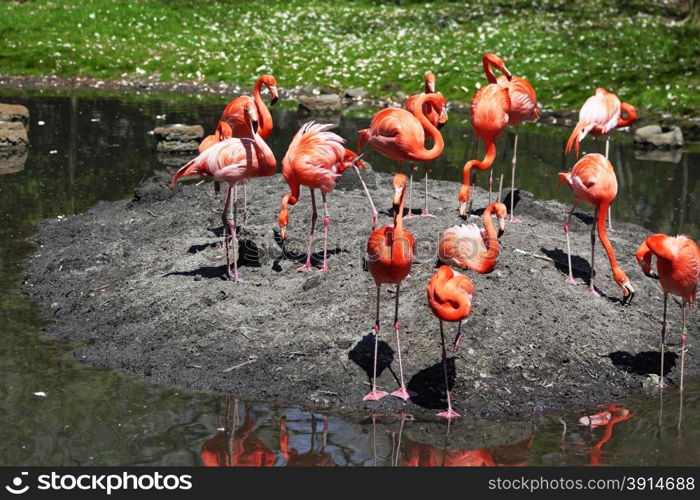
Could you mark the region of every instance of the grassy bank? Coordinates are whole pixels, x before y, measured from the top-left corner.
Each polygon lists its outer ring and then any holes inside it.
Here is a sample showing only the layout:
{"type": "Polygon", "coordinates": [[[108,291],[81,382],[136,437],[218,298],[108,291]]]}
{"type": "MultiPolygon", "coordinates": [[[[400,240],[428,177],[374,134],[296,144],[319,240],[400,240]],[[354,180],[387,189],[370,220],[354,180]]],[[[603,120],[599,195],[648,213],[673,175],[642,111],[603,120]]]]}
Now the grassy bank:
{"type": "Polygon", "coordinates": [[[534,85],[545,109],[577,108],[596,86],[605,86],[641,109],[697,115],[700,108],[700,30],[679,23],[682,13],[673,2],[631,1],[624,2],[540,0],[534,10],[531,3],[485,0],[469,5],[449,2],[384,2],[361,0],[352,2],[281,0],[264,1],[92,0],[81,1],[55,0],[0,3],[0,74],[17,75],[55,74],[61,76],[85,75],[108,79],[127,77],[164,80],[249,83],[262,71],[276,74],[280,87],[288,88],[312,82],[343,88],[360,87],[376,95],[415,91],[421,88],[421,75],[429,68],[438,74],[438,88],[452,100],[467,101],[484,79],[479,58],[484,51],[500,53],[514,73],[528,78],[534,85]]]}

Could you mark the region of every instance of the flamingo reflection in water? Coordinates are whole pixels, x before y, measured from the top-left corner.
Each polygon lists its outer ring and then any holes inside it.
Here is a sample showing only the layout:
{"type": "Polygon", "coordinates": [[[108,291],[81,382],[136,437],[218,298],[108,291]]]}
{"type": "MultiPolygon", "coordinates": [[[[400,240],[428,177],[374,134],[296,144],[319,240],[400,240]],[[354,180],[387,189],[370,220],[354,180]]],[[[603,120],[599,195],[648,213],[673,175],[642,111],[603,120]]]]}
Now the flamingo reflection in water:
{"type": "Polygon", "coordinates": [[[579,424],[587,426],[592,430],[598,427],[604,427],[603,435],[597,443],[592,448],[589,461],[590,465],[604,465],[602,461],[602,448],[613,436],[613,427],[618,423],[630,419],[633,415],[631,410],[611,404],[605,410],[588,416],[584,416],[579,419],[579,424]]]}
{"type": "Polygon", "coordinates": [[[217,415],[217,434],[204,443],[200,456],[204,466],[233,466],[266,467],[273,466],[276,460],[275,453],[268,449],[265,445],[253,432],[257,420],[251,416],[250,408],[246,406],[244,420],[241,426],[236,429],[238,422],[238,399],[234,403],[233,415],[230,415],[230,402],[227,398],[225,419],[222,426],[217,415]]]}
{"type": "Polygon", "coordinates": [[[324,417],[323,422],[322,438],[320,450],[316,451],[317,417],[311,413],[311,428],[310,449],[303,453],[299,453],[297,449],[289,449],[289,434],[285,417],[280,418],[280,447],[282,455],[286,458],[286,466],[320,466],[324,467],[337,465],[332,456],[329,452],[325,450],[327,443],[327,436],[329,427],[327,417],[324,417]]]}

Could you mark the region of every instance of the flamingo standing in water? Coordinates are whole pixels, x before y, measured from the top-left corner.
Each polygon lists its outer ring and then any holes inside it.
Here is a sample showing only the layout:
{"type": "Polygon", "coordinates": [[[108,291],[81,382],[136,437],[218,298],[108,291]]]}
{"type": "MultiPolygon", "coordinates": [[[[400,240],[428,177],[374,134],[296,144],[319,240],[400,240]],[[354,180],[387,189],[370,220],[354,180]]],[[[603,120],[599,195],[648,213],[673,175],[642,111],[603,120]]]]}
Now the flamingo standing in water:
{"type": "Polygon", "coordinates": [[[487,52],[482,60],[486,76],[490,84],[497,83],[508,90],[511,104],[510,110],[508,114],[508,124],[516,127],[513,150],[511,184],[510,222],[517,223],[522,222],[514,217],[514,190],[515,172],[517,159],[518,127],[523,121],[537,121],[540,115],[535,90],[528,81],[520,77],[513,75],[509,78],[504,73],[497,80],[491,68],[492,64],[495,68],[504,67],[503,61],[496,55],[487,52]]]}
{"type": "MultiPolygon", "coordinates": [[[[621,128],[631,125],[637,118],[636,110],[632,105],[620,101],[617,95],[602,88],[597,88],[595,94],[586,100],[579,113],[579,120],[567,141],[565,153],[569,153],[573,146],[577,157],[579,153],[579,143],[588,135],[595,137],[605,136],[606,140],[605,149],[605,157],[608,159],[610,135],[615,128],[621,128]],[[628,118],[622,118],[622,113],[626,114],[628,118]]],[[[609,223],[609,229],[613,230],[610,209],[608,213],[609,223]]]]}
{"type": "Polygon", "coordinates": [[[271,150],[260,136],[256,133],[258,120],[257,109],[252,98],[247,97],[247,103],[244,108],[244,114],[248,128],[247,136],[238,138],[231,138],[217,143],[209,148],[178,170],[171,181],[170,188],[173,189],[176,182],[185,177],[196,176],[211,177],[216,181],[228,184],[228,188],[222,216],[224,231],[223,239],[227,261],[227,277],[238,283],[237,254],[233,259],[234,273],[230,271],[229,241],[226,234],[227,227],[234,242],[234,253],[236,253],[237,243],[236,226],[234,213],[237,201],[234,191],[235,186],[244,179],[273,175],[276,170],[276,160],[271,150]]]}
{"type": "Polygon", "coordinates": [[[660,384],[663,388],[664,349],[665,345],[667,303],[669,294],[678,295],[682,300],[681,366],[681,375],[680,390],[683,391],[684,367],[684,359],[687,334],[687,319],[691,306],[696,302],[698,283],[700,276],[700,249],[695,241],[683,235],[673,237],[662,234],[654,234],[641,243],[636,252],[636,258],[646,276],[654,276],[651,270],[652,256],[656,256],[656,263],[658,278],[664,294],[664,301],[661,340],[661,359],[660,384]]]}
{"type": "Polygon", "coordinates": [[[623,291],[622,304],[630,303],[634,295],[634,290],[627,276],[618,265],[614,250],[607,236],[605,221],[607,210],[617,195],[617,181],[612,164],[602,155],[595,153],[586,155],[577,162],[570,172],[559,173],[559,185],[566,183],[573,191],[576,199],[564,225],[566,237],[569,272],[567,283],[576,285],[572,272],[569,230],[571,217],[580,201],[588,203],[596,207],[594,217],[595,221],[591,228],[591,254],[589,287],[590,291],[596,295],[600,295],[595,289],[593,284],[594,268],[595,230],[597,225],[599,238],[607,253],[613,273],[613,278],[623,291]]]}
{"type": "Polygon", "coordinates": [[[394,217],[394,222],[392,226],[387,225],[376,230],[371,234],[367,243],[368,267],[375,281],[377,294],[374,334],[375,338],[374,363],[371,391],[364,397],[364,401],[376,401],[387,395],[386,391],[377,391],[376,381],[378,338],[380,328],[379,315],[381,284],[396,284],[396,292],[394,326],[396,335],[401,387],[391,395],[407,400],[410,396],[405,386],[402,367],[398,313],[400,284],[410,272],[414,256],[415,244],[413,235],[403,227],[403,211],[407,178],[402,174],[396,174],[393,179],[394,195],[393,199],[394,217]]]}
{"type": "Polygon", "coordinates": [[[398,161],[400,166],[406,161],[417,161],[428,162],[437,158],[443,152],[444,144],[442,136],[435,126],[429,120],[425,113],[425,108],[431,108],[438,114],[443,111],[446,103],[444,96],[437,93],[421,93],[415,98],[412,112],[398,108],[389,108],[381,110],[373,116],[369,128],[360,130],[357,149],[361,152],[365,143],[386,157],[398,161]],[[426,135],[433,140],[433,144],[428,150],[425,146],[426,135]]]}
{"type": "Polygon", "coordinates": [[[461,274],[453,272],[450,267],[443,265],[438,270],[431,278],[427,287],[428,303],[435,316],[439,319],[441,339],[443,368],[448,407],[447,411],[439,413],[438,416],[449,419],[461,416],[452,409],[447,366],[447,356],[443,328],[443,321],[459,322],[458,331],[455,341],[455,348],[458,349],[461,336],[461,323],[471,314],[471,306],[474,293],[474,287],[470,279],[461,274]]]}
{"type": "MultiPolygon", "coordinates": [[[[332,124],[317,124],[308,121],[295,135],[283,160],[283,174],[292,192],[284,195],[279,216],[280,236],[283,242],[286,238],[286,229],[289,220],[288,205],[295,205],[299,199],[301,185],[307,186],[311,192],[312,212],[311,227],[309,237],[306,263],[297,270],[305,273],[311,269],[312,246],[317,213],[314,189],[320,189],[323,201],[324,215],[323,221],[324,229],[323,265],[321,271],[328,271],[327,256],[328,232],[330,220],[326,196],[335,188],[336,178],[342,174],[344,170],[352,166],[357,155],[343,146],[345,140],[328,129],[334,128],[332,124]]],[[[358,161],[359,166],[364,167],[364,163],[358,161]]]]}
{"type": "MultiPolygon", "coordinates": [[[[404,109],[412,113],[418,97],[422,95],[436,92],[436,76],[431,72],[426,72],[425,77],[424,92],[420,94],[415,94],[409,97],[404,104],[404,109]]],[[[431,105],[427,103],[423,105],[423,113],[427,118],[437,129],[441,129],[447,121],[448,117],[444,106],[439,112],[431,105]]],[[[425,194],[424,207],[421,216],[431,216],[428,207],[428,173],[429,171],[428,164],[426,164],[425,173],[425,194]]],[[[412,210],[413,174],[413,169],[411,169],[409,184],[409,208],[407,218],[413,217],[412,210]]]]}
{"type": "Polygon", "coordinates": [[[484,230],[480,230],[476,224],[459,224],[445,230],[441,236],[438,249],[440,262],[456,267],[467,268],[480,273],[490,273],[495,268],[499,252],[499,239],[505,228],[505,218],[507,214],[507,210],[504,204],[500,202],[494,202],[485,209],[483,214],[484,230]],[[492,220],[492,213],[496,214],[499,226],[499,230],[497,234],[492,220]]]}
{"type": "MultiPolygon", "coordinates": [[[[471,102],[471,122],[476,135],[483,140],[486,148],[484,159],[480,161],[474,159],[467,162],[463,169],[463,184],[460,190],[458,198],[460,204],[459,213],[463,218],[471,212],[471,199],[472,167],[483,171],[491,168],[495,158],[496,150],[495,141],[505,129],[508,124],[511,105],[511,100],[508,89],[496,82],[494,77],[494,82],[480,88],[475,94],[471,102]],[[467,209],[467,202],[470,202],[469,209],[467,209]]],[[[509,80],[513,77],[499,58],[493,56],[485,67],[492,77],[491,66],[497,69],[509,80]]],[[[490,203],[492,184],[492,174],[489,176],[489,203],[490,203]]]]}
{"type": "MultiPolygon", "coordinates": [[[[248,96],[241,96],[230,101],[224,110],[215,130],[214,134],[207,136],[200,144],[199,149],[200,153],[220,141],[235,137],[246,137],[248,132],[245,121],[244,109],[248,101],[248,96]]],[[[261,92],[263,85],[267,88],[271,98],[270,104],[274,105],[279,97],[276,80],[272,75],[266,74],[259,77],[253,88],[253,97],[258,113],[258,133],[262,139],[267,139],[273,130],[273,122],[271,114],[262,97],[261,92]]],[[[243,181],[244,197],[244,221],[247,213],[247,196],[246,181],[243,181]]],[[[219,191],[219,184],[215,181],[215,190],[219,191]]]]}

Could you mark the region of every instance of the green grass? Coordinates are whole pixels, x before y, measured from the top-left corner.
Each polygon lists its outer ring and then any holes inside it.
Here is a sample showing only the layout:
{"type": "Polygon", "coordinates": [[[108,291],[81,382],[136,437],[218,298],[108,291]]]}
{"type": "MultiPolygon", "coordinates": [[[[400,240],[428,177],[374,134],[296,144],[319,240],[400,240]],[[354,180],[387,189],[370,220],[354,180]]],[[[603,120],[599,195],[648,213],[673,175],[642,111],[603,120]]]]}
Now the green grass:
{"type": "Polygon", "coordinates": [[[429,69],[438,74],[438,87],[449,99],[467,102],[484,78],[479,59],[486,50],[503,56],[512,72],[531,80],[545,109],[578,108],[597,86],[605,86],[642,110],[697,115],[700,108],[700,30],[679,22],[683,13],[675,9],[676,2],[577,0],[538,0],[534,2],[487,0],[467,4],[440,0],[433,3],[359,0],[352,2],[283,0],[264,1],[92,0],[81,1],[53,0],[0,3],[0,74],[11,75],[92,76],[105,79],[129,77],[170,81],[220,81],[248,84],[264,71],[275,74],[282,89],[312,82],[339,88],[360,87],[376,95],[387,95],[399,88],[408,94],[422,89],[422,74],[429,69]]]}

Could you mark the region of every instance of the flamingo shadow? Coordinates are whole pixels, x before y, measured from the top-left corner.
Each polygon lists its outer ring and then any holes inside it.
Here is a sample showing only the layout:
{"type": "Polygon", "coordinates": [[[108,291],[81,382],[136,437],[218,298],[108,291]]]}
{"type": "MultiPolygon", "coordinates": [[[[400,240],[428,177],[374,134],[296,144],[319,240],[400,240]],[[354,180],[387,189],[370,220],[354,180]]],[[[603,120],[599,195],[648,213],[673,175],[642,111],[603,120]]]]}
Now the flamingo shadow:
{"type": "Polygon", "coordinates": [[[196,269],[189,271],[175,271],[167,273],[162,277],[177,276],[184,276],[195,277],[197,276],[208,279],[225,279],[226,275],[226,268],[225,264],[220,266],[202,266],[196,269]]]}
{"type": "MultiPolygon", "coordinates": [[[[509,213],[510,213],[510,209],[511,197],[513,200],[513,205],[514,209],[517,207],[522,198],[521,198],[519,189],[515,189],[510,191],[503,200],[502,203],[504,203],[509,213]]],[[[495,200],[498,201],[500,200],[495,200]]]]}
{"type": "MultiPolygon", "coordinates": [[[[442,409],[447,408],[447,403],[445,389],[443,366],[441,361],[416,373],[410,380],[407,385],[408,390],[416,393],[411,399],[412,402],[424,408],[431,409],[442,409]]],[[[448,385],[451,390],[455,383],[456,377],[456,371],[455,358],[447,358],[448,385]]]]}
{"type": "MultiPolygon", "coordinates": [[[[287,260],[300,263],[301,264],[305,263],[307,255],[306,252],[306,242],[301,242],[298,251],[295,245],[290,245],[289,240],[282,241],[279,230],[274,230],[273,237],[281,253],[273,261],[272,269],[277,272],[281,272],[283,270],[280,264],[283,260],[287,260]]],[[[311,256],[311,262],[313,267],[320,267],[323,262],[323,250],[317,252],[313,252],[311,256]]],[[[347,251],[338,247],[326,250],[328,257],[347,251]]]]}
{"type": "MultiPolygon", "coordinates": [[[[372,378],[374,366],[374,333],[371,332],[364,336],[348,353],[348,358],[361,368],[367,375],[370,383],[372,382],[372,378]]],[[[385,341],[379,340],[377,348],[377,377],[379,378],[381,374],[385,369],[390,368],[394,358],[394,351],[385,341]]]]}
{"type": "MultiPolygon", "coordinates": [[[[626,372],[642,376],[650,374],[658,374],[661,361],[661,353],[656,351],[648,351],[640,352],[634,355],[625,351],[616,351],[607,355],[611,360],[616,368],[626,372]]],[[[664,376],[667,376],[676,365],[678,354],[669,351],[665,351],[664,356],[664,376]]]]}
{"type": "MultiPolygon", "coordinates": [[[[563,251],[559,249],[550,250],[545,248],[540,248],[540,250],[543,254],[552,259],[553,264],[557,270],[566,275],[568,275],[568,265],[567,254],[563,251]]],[[[590,265],[588,261],[577,255],[571,255],[572,271],[574,277],[583,279],[587,284],[590,283],[590,265]]]]}

